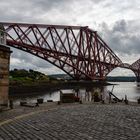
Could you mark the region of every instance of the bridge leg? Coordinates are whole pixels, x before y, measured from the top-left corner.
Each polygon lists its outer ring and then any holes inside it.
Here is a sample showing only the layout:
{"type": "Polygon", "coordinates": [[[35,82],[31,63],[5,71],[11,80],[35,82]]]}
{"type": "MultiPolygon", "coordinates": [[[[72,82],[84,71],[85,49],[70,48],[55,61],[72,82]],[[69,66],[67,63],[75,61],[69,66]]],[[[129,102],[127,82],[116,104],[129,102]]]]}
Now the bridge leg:
{"type": "Polygon", "coordinates": [[[136,71],[134,71],[136,78],[136,82],[137,80],[138,85],[140,85],[140,70],[136,71]]]}
{"type": "Polygon", "coordinates": [[[140,82],[140,76],[138,77],[137,78],[137,82],[140,82]]]}
{"type": "Polygon", "coordinates": [[[137,77],[137,86],[140,86],[140,73],[138,73],[136,77],[137,77]]]}

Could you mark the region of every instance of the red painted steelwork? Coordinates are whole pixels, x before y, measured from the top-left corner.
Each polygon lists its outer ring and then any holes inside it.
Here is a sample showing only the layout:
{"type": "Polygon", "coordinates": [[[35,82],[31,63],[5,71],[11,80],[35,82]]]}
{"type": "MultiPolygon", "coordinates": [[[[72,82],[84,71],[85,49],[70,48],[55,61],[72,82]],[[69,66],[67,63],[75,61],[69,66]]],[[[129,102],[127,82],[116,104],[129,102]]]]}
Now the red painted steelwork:
{"type": "Polygon", "coordinates": [[[140,59],[137,60],[137,61],[133,63],[130,67],[135,74],[137,79],[137,82],[140,82],[140,59]]]}
{"type": "Polygon", "coordinates": [[[13,23],[1,23],[4,27],[7,34],[7,43],[8,45],[27,52],[39,57],[47,61],[60,68],[74,79],[78,80],[83,79],[88,79],[93,80],[97,79],[101,80],[105,79],[106,75],[110,72],[116,67],[121,66],[122,62],[108,46],[101,38],[97,33],[97,32],[92,30],[87,27],[77,26],[73,26],[51,25],[35,24],[13,23]]]}

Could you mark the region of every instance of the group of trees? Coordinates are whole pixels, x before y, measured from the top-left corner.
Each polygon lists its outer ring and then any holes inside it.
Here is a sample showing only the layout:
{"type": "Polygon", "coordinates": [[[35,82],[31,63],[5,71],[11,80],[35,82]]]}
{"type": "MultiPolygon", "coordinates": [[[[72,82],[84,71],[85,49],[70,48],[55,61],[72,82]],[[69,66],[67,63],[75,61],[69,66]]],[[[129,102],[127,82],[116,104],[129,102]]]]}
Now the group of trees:
{"type": "Polygon", "coordinates": [[[17,69],[13,69],[15,70],[11,70],[10,73],[10,84],[13,84],[11,85],[16,84],[14,85],[19,84],[17,85],[31,84],[43,82],[48,82],[50,79],[48,76],[40,72],[36,71],[29,69],[31,70],[19,69],[21,70],[17,69]]]}
{"type": "Polygon", "coordinates": [[[48,77],[46,75],[40,72],[36,71],[30,69],[29,71],[24,69],[19,69],[21,70],[15,69],[13,70],[11,70],[10,73],[10,77],[14,78],[21,77],[28,77],[34,79],[40,79],[44,77],[48,77]]]}
{"type": "Polygon", "coordinates": [[[108,75],[107,80],[107,81],[112,82],[135,82],[136,81],[136,77],[123,77],[119,76],[115,77],[109,77],[108,75]]]}

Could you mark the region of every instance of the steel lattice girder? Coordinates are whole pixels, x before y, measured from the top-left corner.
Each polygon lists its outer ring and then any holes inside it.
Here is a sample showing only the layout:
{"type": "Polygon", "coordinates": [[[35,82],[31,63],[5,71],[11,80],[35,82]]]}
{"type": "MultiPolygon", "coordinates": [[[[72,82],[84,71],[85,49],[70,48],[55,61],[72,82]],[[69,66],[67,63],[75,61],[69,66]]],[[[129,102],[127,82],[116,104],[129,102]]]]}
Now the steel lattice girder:
{"type": "Polygon", "coordinates": [[[133,63],[130,67],[135,74],[137,78],[137,82],[138,80],[140,83],[140,59],[137,60],[137,61],[133,63]]]}
{"type": "Polygon", "coordinates": [[[87,27],[77,26],[70,26],[52,25],[34,24],[12,23],[0,23],[3,25],[7,34],[7,45],[14,47],[32,54],[46,60],[61,69],[73,78],[78,80],[81,79],[104,79],[108,73],[118,66],[122,64],[122,62],[108,46],[101,38],[97,33],[97,32],[92,30],[87,27]]]}

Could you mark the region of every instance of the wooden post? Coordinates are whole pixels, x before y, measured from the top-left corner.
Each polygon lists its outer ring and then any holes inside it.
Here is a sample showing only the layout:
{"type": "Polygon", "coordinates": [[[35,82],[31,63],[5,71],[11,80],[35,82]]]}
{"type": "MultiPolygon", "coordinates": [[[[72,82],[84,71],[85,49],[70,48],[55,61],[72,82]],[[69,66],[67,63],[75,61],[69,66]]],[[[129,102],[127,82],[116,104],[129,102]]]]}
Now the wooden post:
{"type": "Polygon", "coordinates": [[[129,104],[128,103],[127,95],[125,95],[125,101],[124,99],[125,104],[129,104]]]}

